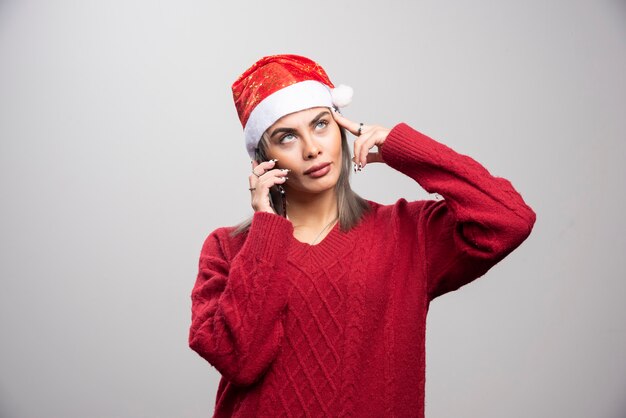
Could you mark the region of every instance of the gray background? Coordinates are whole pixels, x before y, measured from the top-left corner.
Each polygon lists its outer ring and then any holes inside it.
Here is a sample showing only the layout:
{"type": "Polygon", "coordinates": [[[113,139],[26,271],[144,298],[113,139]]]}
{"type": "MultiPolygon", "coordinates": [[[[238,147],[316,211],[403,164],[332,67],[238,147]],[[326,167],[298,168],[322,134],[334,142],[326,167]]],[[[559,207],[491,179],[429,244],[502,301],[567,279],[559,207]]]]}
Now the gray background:
{"type": "MultiPolygon", "coordinates": [[[[0,1],[0,235],[0,417],[203,417],[212,414],[219,374],[187,347],[191,292],[202,240],[217,226],[236,223],[251,213],[247,181],[249,164],[230,91],[232,81],[260,56],[277,53],[307,54],[325,67],[334,82],[349,84],[355,89],[354,102],[344,113],[355,120],[391,126],[401,120],[483,163],[492,173],[510,179],[539,216],[533,235],[516,251],[481,279],[432,303],[428,321],[426,404],[427,417],[626,417],[626,288],[625,273],[626,7],[623,1],[369,1],[260,2],[158,1],[0,1]]],[[[354,187],[365,197],[385,203],[428,196],[410,180],[385,166],[370,166],[353,178],[354,187]]]]}

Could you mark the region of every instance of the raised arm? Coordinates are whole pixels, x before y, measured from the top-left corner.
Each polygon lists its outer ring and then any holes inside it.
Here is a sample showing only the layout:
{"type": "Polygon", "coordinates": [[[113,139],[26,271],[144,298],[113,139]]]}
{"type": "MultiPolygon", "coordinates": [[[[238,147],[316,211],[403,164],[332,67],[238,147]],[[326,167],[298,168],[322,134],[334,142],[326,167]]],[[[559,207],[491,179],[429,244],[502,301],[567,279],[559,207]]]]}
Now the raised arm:
{"type": "Polygon", "coordinates": [[[192,292],[192,321],[189,337],[189,346],[208,361],[228,380],[238,385],[248,385],[253,383],[265,372],[276,356],[283,339],[282,315],[287,303],[287,278],[283,276],[285,269],[281,267],[286,261],[287,241],[293,232],[292,223],[277,215],[264,212],[256,212],[244,243],[236,255],[229,245],[231,239],[226,229],[218,229],[207,238],[202,248],[197,279],[192,292]]]}
{"type": "Polygon", "coordinates": [[[462,155],[404,124],[399,124],[390,131],[382,147],[381,156],[385,163],[416,180],[427,192],[440,194],[445,199],[438,201],[414,202],[406,206],[405,210],[410,213],[417,229],[418,256],[423,262],[428,283],[428,294],[431,299],[449,291],[455,290],[481,275],[521,244],[531,232],[536,216],[532,209],[527,205],[508,180],[493,176],[481,165],[470,157],[462,155]]]}

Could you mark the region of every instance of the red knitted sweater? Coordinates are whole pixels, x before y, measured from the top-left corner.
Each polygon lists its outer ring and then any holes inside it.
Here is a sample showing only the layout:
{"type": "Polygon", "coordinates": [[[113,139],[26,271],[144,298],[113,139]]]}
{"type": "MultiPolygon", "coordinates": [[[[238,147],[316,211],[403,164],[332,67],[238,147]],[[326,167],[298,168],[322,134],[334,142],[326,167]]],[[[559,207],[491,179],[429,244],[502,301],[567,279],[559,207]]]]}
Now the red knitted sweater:
{"type": "Polygon", "coordinates": [[[269,213],[255,213],[249,232],[231,238],[232,228],[219,228],[208,236],[202,248],[197,279],[192,294],[192,320],[189,345],[221,373],[214,417],[423,417],[425,380],[425,324],[430,300],[478,278],[525,240],[534,225],[535,215],[507,180],[490,175],[481,165],[401,123],[391,130],[381,150],[385,163],[416,180],[428,192],[441,194],[445,199],[408,202],[402,198],[391,206],[370,202],[371,210],[351,232],[343,233],[337,224],[319,244],[312,246],[294,239],[292,224],[286,219],[269,213]]]}

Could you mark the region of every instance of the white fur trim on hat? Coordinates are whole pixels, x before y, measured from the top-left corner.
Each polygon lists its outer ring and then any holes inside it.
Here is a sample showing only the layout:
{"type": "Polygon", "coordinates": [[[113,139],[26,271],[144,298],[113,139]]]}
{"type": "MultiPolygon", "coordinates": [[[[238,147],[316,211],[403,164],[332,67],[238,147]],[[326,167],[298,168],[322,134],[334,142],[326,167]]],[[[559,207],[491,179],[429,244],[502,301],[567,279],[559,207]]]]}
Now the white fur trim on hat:
{"type": "Polygon", "coordinates": [[[260,140],[263,133],[280,118],[288,114],[315,107],[332,107],[334,103],[331,94],[329,87],[322,83],[312,80],[307,80],[290,85],[273,93],[260,102],[252,111],[247,121],[244,131],[244,137],[247,151],[253,160],[255,157],[255,150],[260,140]]]}

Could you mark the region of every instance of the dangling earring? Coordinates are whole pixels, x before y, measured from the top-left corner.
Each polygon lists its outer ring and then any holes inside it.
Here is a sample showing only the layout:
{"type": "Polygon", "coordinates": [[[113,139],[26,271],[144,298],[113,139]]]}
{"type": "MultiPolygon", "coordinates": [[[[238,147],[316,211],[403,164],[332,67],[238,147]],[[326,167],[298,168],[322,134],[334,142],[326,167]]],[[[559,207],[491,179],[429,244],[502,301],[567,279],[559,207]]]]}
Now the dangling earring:
{"type": "Polygon", "coordinates": [[[287,212],[286,197],[286,193],[282,185],[278,185],[278,188],[281,196],[282,208],[282,213],[283,217],[287,218],[287,212]]]}

